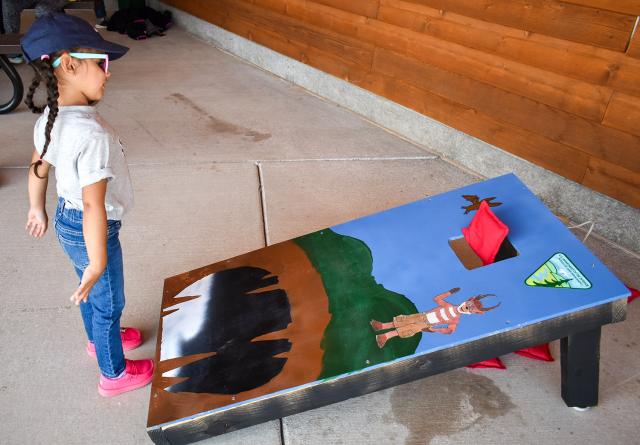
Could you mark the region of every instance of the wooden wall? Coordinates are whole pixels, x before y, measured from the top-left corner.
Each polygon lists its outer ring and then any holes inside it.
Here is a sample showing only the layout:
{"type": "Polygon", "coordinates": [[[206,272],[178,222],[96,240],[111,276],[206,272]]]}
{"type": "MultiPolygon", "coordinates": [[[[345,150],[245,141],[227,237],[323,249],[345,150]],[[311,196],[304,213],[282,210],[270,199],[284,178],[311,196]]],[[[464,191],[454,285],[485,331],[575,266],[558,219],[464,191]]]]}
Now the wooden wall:
{"type": "Polygon", "coordinates": [[[640,0],[224,0],[162,0],[167,3],[262,45],[362,87],[632,206],[640,209],[640,28],[634,33],[640,13],[640,0]]]}

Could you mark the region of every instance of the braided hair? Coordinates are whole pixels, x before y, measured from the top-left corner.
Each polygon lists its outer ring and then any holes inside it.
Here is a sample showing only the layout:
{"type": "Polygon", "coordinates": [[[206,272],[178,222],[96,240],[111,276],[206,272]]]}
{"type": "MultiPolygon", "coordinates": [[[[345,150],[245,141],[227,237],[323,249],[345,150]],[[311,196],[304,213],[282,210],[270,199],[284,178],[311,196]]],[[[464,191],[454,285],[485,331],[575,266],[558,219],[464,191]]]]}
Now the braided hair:
{"type": "Polygon", "coordinates": [[[58,99],[59,95],[57,78],[54,73],[52,65],[53,61],[57,58],[57,53],[41,60],[34,60],[29,64],[34,68],[35,74],[34,78],[28,90],[25,103],[33,113],[43,113],[45,106],[38,106],[34,104],[33,99],[34,94],[40,84],[43,80],[47,89],[47,105],[49,108],[48,120],[45,128],[45,142],[39,160],[31,164],[34,169],[34,173],[37,178],[45,179],[38,174],[38,167],[43,163],[42,159],[46,153],[51,140],[51,132],[56,118],[58,114],[58,99]]]}

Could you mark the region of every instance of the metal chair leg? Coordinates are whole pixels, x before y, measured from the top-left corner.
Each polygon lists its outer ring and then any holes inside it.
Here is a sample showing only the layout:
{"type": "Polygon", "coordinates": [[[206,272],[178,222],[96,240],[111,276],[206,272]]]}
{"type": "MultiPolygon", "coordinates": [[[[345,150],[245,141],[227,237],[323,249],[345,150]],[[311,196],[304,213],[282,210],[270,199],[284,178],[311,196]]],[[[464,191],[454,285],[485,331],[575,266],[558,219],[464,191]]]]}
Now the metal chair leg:
{"type": "Polygon", "coordinates": [[[13,96],[8,102],[0,105],[0,114],[5,114],[10,112],[18,106],[22,100],[24,92],[24,89],[21,77],[13,65],[12,65],[4,54],[0,54],[0,67],[10,79],[13,86],[13,96]]]}

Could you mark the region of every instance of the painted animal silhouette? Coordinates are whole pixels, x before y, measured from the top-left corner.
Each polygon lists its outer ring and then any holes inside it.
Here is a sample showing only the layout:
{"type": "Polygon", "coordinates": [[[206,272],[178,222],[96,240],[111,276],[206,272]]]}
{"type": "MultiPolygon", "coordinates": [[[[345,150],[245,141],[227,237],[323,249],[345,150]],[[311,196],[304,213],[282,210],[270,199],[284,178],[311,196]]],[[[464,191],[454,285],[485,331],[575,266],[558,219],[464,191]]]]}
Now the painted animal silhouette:
{"type": "Polygon", "coordinates": [[[494,294],[483,294],[472,297],[457,306],[444,300],[461,289],[453,288],[447,292],[437,295],[433,300],[438,306],[425,312],[407,315],[399,315],[393,318],[393,321],[384,323],[376,320],[371,320],[370,325],[377,331],[392,329],[392,330],[375,336],[379,348],[383,348],[388,340],[394,337],[407,338],[421,332],[432,332],[444,334],[452,334],[457,328],[461,314],[482,314],[498,307],[500,303],[490,307],[483,307],[481,300],[494,294]]]}
{"type": "Polygon", "coordinates": [[[476,195],[463,195],[463,198],[471,203],[470,205],[460,207],[465,210],[465,215],[472,211],[479,210],[480,204],[485,200],[490,207],[495,207],[503,204],[500,202],[491,202],[497,197],[492,197],[481,199],[476,195]]]}
{"type": "Polygon", "coordinates": [[[163,377],[180,377],[187,378],[167,388],[168,392],[181,392],[227,394],[236,394],[262,386],[279,374],[287,361],[286,353],[291,349],[291,342],[286,338],[267,340],[255,340],[260,336],[285,329],[292,321],[290,304],[285,290],[272,288],[280,281],[270,271],[256,267],[245,266],[217,271],[191,284],[174,297],[175,305],[166,307],[163,317],[163,338],[160,351],[162,361],[208,353],[214,353],[209,356],[163,372],[163,377]]]}

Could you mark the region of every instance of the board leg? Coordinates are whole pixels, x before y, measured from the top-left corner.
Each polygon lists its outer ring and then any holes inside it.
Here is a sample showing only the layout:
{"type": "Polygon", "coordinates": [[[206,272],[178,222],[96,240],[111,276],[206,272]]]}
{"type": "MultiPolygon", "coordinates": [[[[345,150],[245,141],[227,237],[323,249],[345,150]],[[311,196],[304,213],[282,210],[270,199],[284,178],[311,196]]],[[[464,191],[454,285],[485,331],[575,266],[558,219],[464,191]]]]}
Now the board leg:
{"type": "Polygon", "coordinates": [[[561,395],[568,407],[585,408],[596,406],[598,402],[600,346],[601,327],[591,330],[578,333],[561,339],[561,395]]]}

